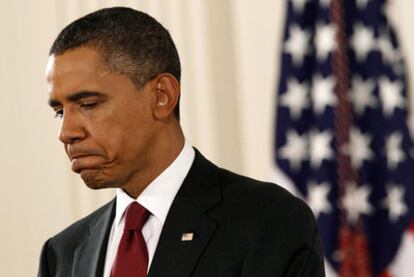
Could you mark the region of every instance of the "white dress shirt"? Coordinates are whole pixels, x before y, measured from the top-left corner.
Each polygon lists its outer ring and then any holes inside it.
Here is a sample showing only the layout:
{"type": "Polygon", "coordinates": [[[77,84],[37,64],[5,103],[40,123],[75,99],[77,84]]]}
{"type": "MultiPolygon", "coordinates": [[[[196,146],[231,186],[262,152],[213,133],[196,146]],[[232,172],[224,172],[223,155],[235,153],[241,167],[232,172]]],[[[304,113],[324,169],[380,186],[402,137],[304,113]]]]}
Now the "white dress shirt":
{"type": "Polygon", "coordinates": [[[149,259],[148,270],[151,264],[152,260],[164,223],[173,200],[181,185],[189,171],[195,156],[195,150],[186,142],[181,152],[169,167],[168,167],[155,179],[154,179],[136,199],[131,198],[128,194],[121,189],[117,189],[116,210],[116,215],[111,230],[109,238],[104,270],[104,277],[110,277],[110,273],[117,253],[118,248],[123,232],[125,221],[124,215],[127,207],[134,201],[138,202],[150,212],[149,218],[143,227],[142,232],[147,246],[149,259]]]}

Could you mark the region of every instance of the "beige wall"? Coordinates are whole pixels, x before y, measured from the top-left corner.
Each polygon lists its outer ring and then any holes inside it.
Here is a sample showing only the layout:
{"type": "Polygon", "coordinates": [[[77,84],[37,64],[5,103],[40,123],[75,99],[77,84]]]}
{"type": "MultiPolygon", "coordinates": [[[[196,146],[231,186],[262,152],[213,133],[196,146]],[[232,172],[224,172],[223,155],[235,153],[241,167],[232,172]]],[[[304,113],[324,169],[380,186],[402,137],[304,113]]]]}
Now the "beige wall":
{"type": "MultiPolygon", "coordinates": [[[[274,95],[278,65],[278,55],[283,22],[284,0],[248,1],[240,0],[147,0],[143,1],[63,0],[16,1],[0,0],[0,192],[2,196],[0,207],[2,222],[0,232],[0,276],[31,276],[35,275],[41,244],[50,236],[112,197],[113,191],[96,192],[87,190],[76,175],[71,173],[62,148],[57,140],[58,123],[46,104],[47,98],[44,74],[48,48],[59,30],[74,19],[97,8],[116,4],[132,6],[147,11],[165,24],[175,38],[183,63],[183,125],[189,141],[215,162],[230,169],[261,179],[270,179],[272,168],[272,142],[274,95]]],[[[394,0],[391,10],[398,26],[402,43],[410,68],[414,68],[414,33],[412,29],[414,22],[411,12],[414,8],[414,2],[409,0],[394,0]]]]}

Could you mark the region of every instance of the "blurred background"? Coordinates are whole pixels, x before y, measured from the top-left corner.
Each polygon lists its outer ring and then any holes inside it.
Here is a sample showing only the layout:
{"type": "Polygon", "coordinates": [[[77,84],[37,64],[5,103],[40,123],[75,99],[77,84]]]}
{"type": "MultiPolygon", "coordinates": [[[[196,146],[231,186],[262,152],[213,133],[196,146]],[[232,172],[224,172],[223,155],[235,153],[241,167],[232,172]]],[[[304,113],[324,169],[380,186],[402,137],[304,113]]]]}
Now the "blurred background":
{"type": "MultiPolygon", "coordinates": [[[[44,76],[49,47],[60,30],[73,20],[99,8],[117,5],[128,6],[147,12],[161,22],[170,32],[177,46],[182,62],[182,123],[187,139],[207,157],[222,167],[262,180],[269,180],[283,184],[283,180],[275,178],[274,163],[274,138],[277,88],[279,79],[280,61],[288,1],[276,0],[247,1],[239,0],[145,0],[137,1],[69,0],[9,1],[0,0],[0,196],[0,214],[2,221],[0,232],[0,276],[34,276],[37,269],[39,252],[44,241],[74,221],[84,216],[112,198],[115,191],[92,191],[86,188],[78,176],[72,173],[63,149],[57,138],[59,123],[47,105],[48,96],[44,76]]],[[[398,34],[399,44],[408,67],[408,82],[413,81],[414,55],[414,18],[412,14],[414,2],[410,0],[388,1],[387,13],[398,34]]],[[[412,94],[409,89],[409,107],[414,107],[412,94]]],[[[414,127],[412,114],[409,115],[410,128],[414,127]]]]}

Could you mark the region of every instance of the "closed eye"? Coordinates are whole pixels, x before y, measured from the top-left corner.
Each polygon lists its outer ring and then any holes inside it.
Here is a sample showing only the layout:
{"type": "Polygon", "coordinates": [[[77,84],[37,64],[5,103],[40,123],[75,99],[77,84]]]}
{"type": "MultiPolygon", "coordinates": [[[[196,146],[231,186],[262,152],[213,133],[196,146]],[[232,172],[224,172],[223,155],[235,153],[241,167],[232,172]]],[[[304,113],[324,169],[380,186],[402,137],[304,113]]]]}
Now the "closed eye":
{"type": "Polygon", "coordinates": [[[63,118],[63,109],[58,109],[60,110],[55,110],[55,114],[54,117],[57,118],[63,118]]]}
{"type": "Polygon", "coordinates": [[[96,107],[99,103],[100,102],[84,102],[86,103],[81,103],[80,106],[81,108],[88,109],[92,109],[96,107]]]}

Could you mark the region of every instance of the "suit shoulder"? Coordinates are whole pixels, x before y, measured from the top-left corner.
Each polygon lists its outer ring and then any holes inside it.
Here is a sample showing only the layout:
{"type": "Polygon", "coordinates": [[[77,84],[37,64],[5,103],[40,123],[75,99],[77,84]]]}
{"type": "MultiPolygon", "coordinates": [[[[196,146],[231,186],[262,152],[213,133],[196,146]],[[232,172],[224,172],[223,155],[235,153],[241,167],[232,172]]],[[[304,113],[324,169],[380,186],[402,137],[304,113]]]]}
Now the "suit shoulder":
{"type": "Polygon", "coordinates": [[[282,187],[278,185],[273,183],[260,181],[249,177],[243,176],[225,169],[220,168],[220,179],[223,189],[230,192],[237,197],[246,197],[250,200],[252,200],[252,196],[260,196],[260,199],[263,200],[267,199],[274,200],[275,197],[279,199],[288,198],[297,198],[288,191],[282,187]]]}
{"type": "Polygon", "coordinates": [[[227,199],[231,199],[238,202],[244,202],[248,205],[255,205],[258,207],[264,207],[268,211],[279,211],[282,209],[290,213],[301,214],[309,218],[313,218],[313,214],[307,204],[301,199],[297,197],[282,187],[276,184],[257,180],[231,172],[225,169],[220,169],[220,176],[223,192],[223,197],[227,199]]]}
{"type": "Polygon", "coordinates": [[[270,243],[276,245],[280,239],[285,240],[295,239],[298,241],[304,241],[311,242],[317,230],[316,223],[313,213],[307,204],[301,199],[295,196],[282,187],[272,183],[260,181],[233,173],[224,169],[220,169],[223,204],[221,209],[217,209],[214,214],[221,223],[228,222],[233,226],[240,226],[236,229],[242,229],[254,233],[249,238],[255,237],[262,238],[253,243],[264,246],[270,243]]]}
{"type": "Polygon", "coordinates": [[[79,239],[79,236],[89,233],[89,227],[91,223],[92,223],[105,213],[109,212],[112,207],[115,203],[115,200],[113,200],[86,216],[73,223],[57,234],[52,237],[50,241],[51,244],[64,244],[70,242],[74,238],[79,239]]]}

